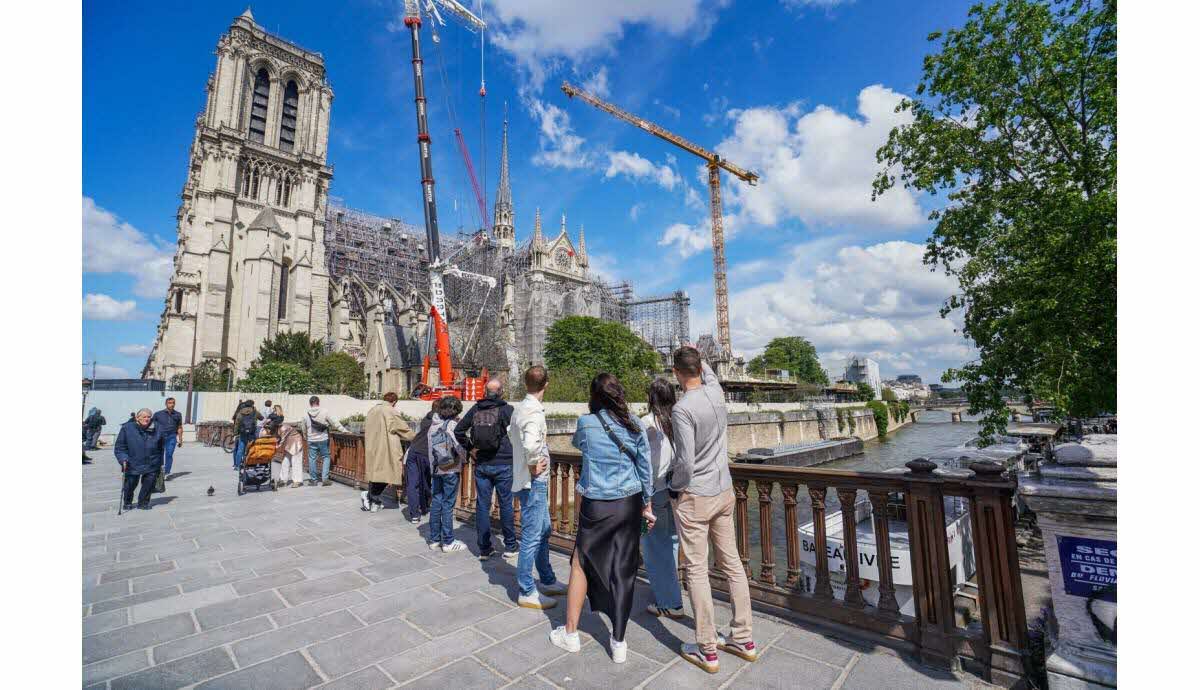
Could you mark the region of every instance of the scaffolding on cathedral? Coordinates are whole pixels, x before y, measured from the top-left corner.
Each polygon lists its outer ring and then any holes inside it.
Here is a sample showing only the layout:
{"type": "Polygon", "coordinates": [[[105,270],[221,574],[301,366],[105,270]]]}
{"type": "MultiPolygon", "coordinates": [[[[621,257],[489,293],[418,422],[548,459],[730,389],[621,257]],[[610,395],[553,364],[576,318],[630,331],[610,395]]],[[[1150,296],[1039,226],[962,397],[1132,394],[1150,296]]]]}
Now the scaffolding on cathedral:
{"type": "Polygon", "coordinates": [[[632,300],[632,295],[622,303],[625,310],[625,323],[630,329],[648,343],[664,358],[669,357],[674,350],[689,340],[690,326],[688,313],[691,300],[686,293],[680,290],[670,294],[632,300]]]}

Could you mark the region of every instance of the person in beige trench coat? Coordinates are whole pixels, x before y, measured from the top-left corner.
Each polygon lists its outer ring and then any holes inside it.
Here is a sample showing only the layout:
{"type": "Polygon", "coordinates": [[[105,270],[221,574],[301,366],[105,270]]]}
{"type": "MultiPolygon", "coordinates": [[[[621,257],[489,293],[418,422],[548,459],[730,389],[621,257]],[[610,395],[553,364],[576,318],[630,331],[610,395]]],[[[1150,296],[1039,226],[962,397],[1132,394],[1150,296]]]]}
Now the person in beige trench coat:
{"type": "Polygon", "coordinates": [[[374,512],[382,507],[381,494],[389,484],[398,485],[402,482],[404,449],[401,443],[413,440],[415,433],[393,406],[399,397],[393,392],[388,392],[383,396],[383,401],[370,409],[364,423],[365,459],[365,473],[370,489],[361,493],[362,510],[374,512]]]}

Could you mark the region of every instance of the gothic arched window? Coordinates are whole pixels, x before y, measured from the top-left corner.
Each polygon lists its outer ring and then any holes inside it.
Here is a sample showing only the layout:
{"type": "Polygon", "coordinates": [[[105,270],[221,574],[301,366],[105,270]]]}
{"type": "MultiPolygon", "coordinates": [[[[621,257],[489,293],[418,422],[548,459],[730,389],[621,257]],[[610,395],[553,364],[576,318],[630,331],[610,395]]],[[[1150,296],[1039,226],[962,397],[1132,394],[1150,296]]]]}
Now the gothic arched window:
{"type": "Polygon", "coordinates": [[[264,143],[270,90],[270,79],[266,68],[260,68],[256,75],[253,89],[249,130],[249,138],[259,143],[264,143]]]}
{"type": "Polygon", "coordinates": [[[283,183],[283,201],[282,205],[286,208],[290,208],[290,197],[292,186],[292,181],[290,177],[283,183]]]}
{"type": "Polygon", "coordinates": [[[289,81],[285,90],[279,136],[279,148],[284,151],[291,152],[294,148],[298,109],[298,88],[295,81],[289,81]]]}
{"type": "Polygon", "coordinates": [[[183,292],[182,290],[178,290],[175,292],[174,309],[176,313],[182,313],[183,292]]]}
{"type": "Polygon", "coordinates": [[[251,182],[250,197],[257,201],[259,198],[260,174],[259,168],[257,166],[252,169],[251,176],[251,182]]]}

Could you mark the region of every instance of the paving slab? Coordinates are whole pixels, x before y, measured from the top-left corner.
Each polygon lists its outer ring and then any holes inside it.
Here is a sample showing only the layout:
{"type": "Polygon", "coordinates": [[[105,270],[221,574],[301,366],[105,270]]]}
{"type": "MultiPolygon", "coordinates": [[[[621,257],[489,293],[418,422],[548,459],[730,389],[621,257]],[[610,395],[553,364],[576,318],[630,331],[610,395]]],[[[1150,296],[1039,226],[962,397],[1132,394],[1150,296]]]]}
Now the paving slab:
{"type": "Polygon", "coordinates": [[[349,591],[294,607],[279,610],[272,613],[271,617],[278,626],[283,627],[337,610],[350,608],[368,600],[358,591],[349,591]]]}
{"type": "Polygon", "coordinates": [[[129,616],[128,609],[120,609],[89,616],[83,618],[83,636],[93,635],[108,630],[125,626],[129,624],[129,616]]]}
{"type": "Polygon", "coordinates": [[[274,629],[268,616],[260,616],[223,627],[188,636],[154,647],[152,653],[154,663],[161,663],[191,655],[204,650],[239,640],[274,629]]]}
{"type": "Polygon", "coordinates": [[[111,690],[166,690],[184,687],[235,669],[234,663],[223,648],[215,648],[204,652],[155,666],[111,681],[110,686],[111,690]]]}
{"type": "Polygon", "coordinates": [[[234,643],[232,649],[239,666],[246,666],[291,651],[295,651],[315,642],[326,640],[362,627],[362,623],[346,610],[331,613],[234,643]]]}
{"type": "Polygon", "coordinates": [[[922,665],[914,659],[888,653],[878,653],[861,656],[848,674],[842,687],[848,690],[867,690],[886,686],[891,690],[924,690],[930,688],[962,688],[962,682],[951,672],[922,665]]]}
{"type": "Polygon", "coordinates": [[[387,675],[376,666],[371,666],[354,673],[349,674],[323,685],[318,686],[319,690],[377,690],[390,687],[394,684],[387,675]]]}
{"type": "Polygon", "coordinates": [[[279,593],[291,607],[300,604],[368,586],[370,582],[360,574],[351,571],[338,573],[327,577],[314,580],[307,580],[279,588],[279,593]]]}
{"type": "Polygon", "coordinates": [[[224,626],[242,620],[280,609],[285,607],[284,603],[274,591],[268,590],[199,608],[195,611],[195,615],[203,631],[224,626]]]}
{"type": "MultiPolygon", "coordinates": [[[[802,657],[777,648],[768,648],[762,653],[757,661],[749,665],[745,671],[737,676],[736,682],[739,686],[778,690],[793,689],[798,687],[829,688],[838,678],[841,672],[839,668],[802,657]]],[[[885,682],[875,688],[891,688],[896,687],[885,682]]]]}
{"type": "Polygon", "coordinates": [[[269,660],[208,681],[197,686],[195,690],[261,690],[265,688],[307,688],[322,682],[322,679],[303,656],[296,651],[284,656],[269,660]]]}
{"type": "Polygon", "coordinates": [[[233,588],[240,596],[268,589],[272,589],[304,580],[306,575],[298,570],[292,569],[239,581],[233,584],[233,588]]]}
{"type": "Polygon", "coordinates": [[[431,600],[423,602],[405,613],[405,618],[411,621],[429,635],[437,637],[486,619],[508,610],[509,606],[476,592],[472,592],[446,601],[431,600]]]}
{"type": "Polygon", "coordinates": [[[83,684],[103,683],[108,680],[133,673],[148,667],[152,664],[146,649],[142,649],[120,656],[114,657],[83,667],[83,684]]]}
{"type": "MultiPolygon", "coordinates": [[[[612,661],[607,645],[587,644],[577,653],[566,653],[554,661],[539,669],[539,673],[559,686],[600,690],[611,690],[615,688],[634,688],[660,669],[661,665],[631,651],[625,663],[617,664],[612,661]]],[[[557,650],[546,638],[545,644],[557,650]]]]}
{"type": "Polygon", "coordinates": [[[450,634],[425,643],[384,661],[378,665],[399,683],[404,683],[425,673],[492,644],[491,640],[478,632],[468,628],[450,634]]]}
{"type": "Polygon", "coordinates": [[[309,654],[323,671],[331,677],[341,676],[396,655],[404,651],[427,641],[427,637],[402,619],[391,619],[309,647],[309,654]]]}
{"type": "Polygon", "coordinates": [[[168,562],[158,562],[129,567],[123,567],[111,570],[104,571],[101,575],[99,583],[102,584],[139,577],[145,575],[169,571],[175,569],[174,563],[168,562]]]}
{"type": "Polygon", "coordinates": [[[83,659],[85,664],[120,655],[158,643],[192,634],[196,631],[191,615],[187,614],[177,614],[165,618],[112,630],[83,638],[83,659]]]}
{"type": "Polygon", "coordinates": [[[130,608],[130,615],[132,622],[138,623],[182,612],[189,611],[236,598],[237,594],[231,585],[225,584],[171,597],[160,601],[141,603],[130,608]]]}
{"type": "MultiPolygon", "coordinates": [[[[134,593],[138,590],[130,591],[130,585],[129,580],[122,580],[83,588],[82,593],[82,604],[88,604],[128,595],[134,593]]],[[[164,583],[152,589],[159,589],[171,583],[164,583]]]]}

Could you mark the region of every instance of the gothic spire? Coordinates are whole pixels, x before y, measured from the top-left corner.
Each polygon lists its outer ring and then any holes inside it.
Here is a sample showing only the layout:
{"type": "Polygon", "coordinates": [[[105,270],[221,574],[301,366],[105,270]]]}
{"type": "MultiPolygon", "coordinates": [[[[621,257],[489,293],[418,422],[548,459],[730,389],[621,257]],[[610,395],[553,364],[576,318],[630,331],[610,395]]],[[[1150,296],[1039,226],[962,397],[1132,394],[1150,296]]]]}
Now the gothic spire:
{"type": "Polygon", "coordinates": [[[500,171],[499,186],[496,197],[497,212],[501,206],[506,206],[511,209],[512,203],[510,184],[508,154],[507,119],[506,117],[503,124],[503,132],[501,154],[501,164],[500,171]]]}
{"type": "Polygon", "coordinates": [[[492,229],[493,236],[499,243],[501,247],[510,250],[514,248],[515,244],[514,212],[510,184],[508,156],[507,123],[507,116],[504,120],[501,156],[501,164],[500,179],[495,202],[492,229]]]}
{"type": "Polygon", "coordinates": [[[532,243],[534,248],[540,248],[543,243],[540,212],[540,207],[535,210],[535,225],[532,243]]]}
{"type": "Polygon", "coordinates": [[[584,228],[583,224],[581,224],[580,229],[578,251],[579,256],[582,261],[586,261],[586,248],[584,228]]]}
{"type": "Polygon", "coordinates": [[[567,233],[566,221],[565,212],[563,212],[561,218],[560,235],[566,235],[567,233]]]}

